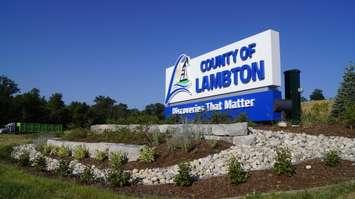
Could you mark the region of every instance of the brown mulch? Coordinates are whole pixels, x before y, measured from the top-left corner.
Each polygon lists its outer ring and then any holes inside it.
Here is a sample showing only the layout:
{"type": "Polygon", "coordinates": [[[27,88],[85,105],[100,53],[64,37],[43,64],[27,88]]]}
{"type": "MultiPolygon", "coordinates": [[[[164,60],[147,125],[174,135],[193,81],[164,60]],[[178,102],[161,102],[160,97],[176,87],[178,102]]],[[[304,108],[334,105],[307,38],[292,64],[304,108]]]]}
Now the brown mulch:
{"type": "Polygon", "coordinates": [[[334,168],[328,167],[320,160],[311,160],[302,163],[296,166],[296,174],[291,177],[276,174],[271,170],[251,171],[247,182],[239,185],[232,185],[229,180],[228,176],[214,177],[194,182],[192,186],[188,187],[178,187],[172,184],[160,185],[136,185],[120,188],[115,188],[115,190],[140,196],[143,196],[148,194],[165,196],[170,197],[195,198],[219,198],[245,195],[249,193],[258,192],[265,192],[284,191],[305,189],[309,188],[316,187],[353,179],[355,178],[355,166],[349,161],[341,161],[340,165],[334,168]],[[312,166],[310,170],[305,169],[306,164],[312,166]]]}
{"type": "Polygon", "coordinates": [[[296,133],[304,133],[313,135],[317,135],[322,134],[326,136],[340,136],[352,138],[355,138],[355,128],[351,129],[343,126],[339,124],[331,124],[333,125],[327,124],[317,124],[319,125],[304,126],[294,127],[290,126],[284,127],[279,127],[276,125],[258,125],[252,128],[266,130],[279,131],[283,130],[281,131],[296,133]]]}
{"type": "Polygon", "coordinates": [[[129,162],[125,165],[125,169],[139,169],[150,168],[165,167],[174,165],[184,161],[190,161],[204,157],[205,157],[211,154],[218,153],[223,150],[227,149],[232,146],[232,144],[221,140],[217,141],[217,145],[213,148],[204,140],[198,142],[194,142],[195,147],[191,151],[187,152],[181,149],[175,150],[169,150],[168,146],[166,143],[158,145],[156,148],[157,156],[155,161],[151,163],[146,163],[139,161],[135,161],[129,162]]]}
{"type": "MultiPolygon", "coordinates": [[[[296,171],[295,175],[291,177],[275,174],[271,169],[267,170],[253,171],[249,172],[249,177],[246,182],[239,185],[232,185],[227,175],[217,177],[213,177],[206,179],[196,181],[189,187],[179,187],[173,184],[155,185],[134,185],[123,187],[112,187],[108,185],[96,184],[90,185],[107,189],[111,189],[118,192],[138,197],[153,196],[157,196],[169,198],[198,198],[209,199],[230,197],[243,196],[253,193],[263,193],[281,191],[301,190],[343,182],[355,179],[355,164],[350,161],[342,160],[339,166],[333,167],[326,166],[323,161],[316,159],[303,162],[303,163],[296,165],[296,171]],[[305,169],[306,165],[312,165],[310,170],[305,169]]],[[[73,177],[62,177],[50,172],[40,172],[31,167],[19,167],[26,170],[32,174],[63,180],[70,182],[74,181],[75,182],[80,183],[80,179],[73,177]]]]}
{"type": "MultiPolygon", "coordinates": [[[[159,145],[154,148],[157,154],[155,161],[151,163],[146,163],[139,161],[132,161],[125,164],[124,169],[130,170],[133,169],[137,169],[154,168],[171,166],[185,161],[190,161],[208,156],[208,155],[218,153],[223,150],[230,148],[233,144],[223,141],[219,140],[214,148],[209,145],[205,139],[201,141],[193,143],[195,147],[191,151],[187,152],[181,149],[169,150],[168,145],[165,143],[159,145]]],[[[86,165],[94,165],[100,168],[107,168],[111,166],[108,160],[104,161],[99,161],[92,158],[86,158],[79,161],[86,165]]],[[[59,159],[64,159],[69,161],[74,159],[72,156],[63,158],[56,157],[58,156],[51,155],[51,157],[59,159]]]]}

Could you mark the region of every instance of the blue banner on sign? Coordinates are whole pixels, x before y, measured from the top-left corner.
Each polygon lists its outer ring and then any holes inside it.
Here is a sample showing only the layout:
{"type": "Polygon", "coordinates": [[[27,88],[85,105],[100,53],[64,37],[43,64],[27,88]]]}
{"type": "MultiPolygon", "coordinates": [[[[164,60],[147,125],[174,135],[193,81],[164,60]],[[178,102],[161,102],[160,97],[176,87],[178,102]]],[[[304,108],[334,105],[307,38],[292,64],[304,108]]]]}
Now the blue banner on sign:
{"type": "Polygon", "coordinates": [[[179,115],[189,120],[193,120],[197,114],[201,114],[205,117],[210,117],[213,112],[220,112],[224,113],[228,115],[232,118],[236,118],[242,113],[246,114],[250,121],[277,121],[281,119],[281,114],[277,112],[274,112],[274,106],[275,100],[281,99],[281,92],[277,90],[271,90],[249,94],[233,96],[202,101],[177,105],[172,105],[165,108],[165,117],[171,117],[174,115],[179,115]]]}

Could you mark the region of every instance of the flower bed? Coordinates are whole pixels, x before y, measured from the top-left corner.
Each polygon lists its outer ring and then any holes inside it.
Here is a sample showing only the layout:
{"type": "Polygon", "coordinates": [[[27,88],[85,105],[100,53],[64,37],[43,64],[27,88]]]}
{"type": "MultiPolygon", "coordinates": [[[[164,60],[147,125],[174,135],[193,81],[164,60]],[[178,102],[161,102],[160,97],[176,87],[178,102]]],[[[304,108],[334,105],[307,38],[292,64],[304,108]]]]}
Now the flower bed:
{"type": "MultiPolygon", "coordinates": [[[[296,134],[280,132],[274,132],[250,129],[255,137],[255,142],[251,145],[240,145],[231,147],[218,153],[190,161],[191,169],[191,174],[197,178],[207,178],[213,176],[218,176],[226,174],[228,170],[228,161],[231,156],[237,156],[239,160],[242,164],[244,169],[251,171],[254,170],[262,170],[272,168],[275,161],[275,149],[280,146],[288,147],[291,151],[292,155],[292,163],[298,163],[310,159],[323,158],[326,152],[332,150],[338,150],[342,159],[355,161],[355,139],[340,137],[313,136],[304,134],[296,134]]],[[[129,172],[132,176],[133,181],[145,184],[160,184],[173,183],[173,179],[177,172],[177,164],[169,167],[140,169],[134,168],[130,168],[129,172]]],[[[101,181],[107,179],[107,175],[110,171],[110,168],[104,168],[100,169],[92,165],[85,165],[72,159],[70,166],[73,175],[81,175],[88,167],[92,169],[96,179],[101,181]]],[[[23,145],[13,148],[12,158],[19,159],[23,153],[29,153],[29,159],[32,163],[41,154],[33,145],[23,145]]],[[[47,170],[51,171],[58,169],[60,160],[46,157],[47,166],[47,170]]]]}

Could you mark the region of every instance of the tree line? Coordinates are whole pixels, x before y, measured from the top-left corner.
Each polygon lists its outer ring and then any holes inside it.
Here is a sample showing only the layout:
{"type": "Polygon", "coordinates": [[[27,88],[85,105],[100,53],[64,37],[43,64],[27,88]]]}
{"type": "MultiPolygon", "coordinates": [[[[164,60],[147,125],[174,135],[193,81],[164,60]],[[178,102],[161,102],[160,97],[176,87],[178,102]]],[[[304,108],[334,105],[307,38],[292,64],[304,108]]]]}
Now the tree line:
{"type": "MultiPolygon", "coordinates": [[[[48,100],[44,97],[40,95],[39,89],[34,88],[28,92],[21,94],[17,84],[3,74],[0,78],[0,126],[12,122],[56,123],[61,124],[68,128],[83,127],[88,127],[94,124],[102,124],[106,123],[119,124],[148,124],[171,123],[180,123],[184,121],[182,117],[176,116],[169,118],[164,118],[164,105],[160,103],[155,103],[147,105],[144,110],[133,109],[129,109],[127,105],[122,103],[117,103],[117,101],[107,96],[99,96],[95,97],[93,106],[86,103],[75,101],[67,105],[64,103],[62,94],[58,93],[53,93],[48,100]]],[[[345,123],[352,128],[355,124],[355,65],[350,63],[345,70],[341,84],[334,100],[334,104],[331,110],[331,118],[336,121],[345,123]]],[[[216,112],[211,114],[210,118],[200,118],[198,114],[195,119],[197,123],[205,122],[210,123],[226,123],[240,121],[240,120],[247,121],[247,116],[243,116],[232,120],[226,114],[216,112]]],[[[319,89],[315,89],[310,96],[310,100],[324,100],[323,91],[319,89]]]]}
{"type": "Polygon", "coordinates": [[[137,109],[129,109],[127,105],[123,103],[117,103],[117,101],[107,96],[99,96],[95,97],[93,106],[83,102],[74,101],[67,105],[63,102],[63,95],[60,93],[54,93],[47,99],[43,96],[40,95],[40,90],[36,88],[22,94],[20,92],[18,85],[11,79],[1,74],[0,79],[0,124],[3,125],[12,122],[54,123],[61,124],[68,128],[83,127],[88,127],[93,124],[113,123],[122,124],[126,124],[161,123],[166,122],[164,116],[164,105],[160,103],[155,103],[147,105],[144,110],[141,111],[137,109]]]}

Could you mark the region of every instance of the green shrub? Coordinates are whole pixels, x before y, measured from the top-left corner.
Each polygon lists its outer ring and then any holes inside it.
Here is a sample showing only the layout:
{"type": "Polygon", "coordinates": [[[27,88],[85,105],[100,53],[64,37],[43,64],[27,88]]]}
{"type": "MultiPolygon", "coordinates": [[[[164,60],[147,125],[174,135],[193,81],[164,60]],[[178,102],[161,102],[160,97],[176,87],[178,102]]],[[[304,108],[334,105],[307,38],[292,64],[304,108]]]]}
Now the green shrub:
{"type": "Polygon", "coordinates": [[[328,151],[325,155],[324,160],[327,166],[333,167],[337,166],[340,162],[341,157],[340,159],[339,152],[336,150],[332,150],[328,151]]]}
{"type": "Polygon", "coordinates": [[[55,146],[54,146],[51,144],[41,144],[36,146],[37,151],[39,151],[44,155],[51,155],[55,154],[55,146]]]}
{"type": "Polygon", "coordinates": [[[210,148],[215,149],[218,145],[218,140],[206,140],[206,141],[210,148]]]}
{"type": "Polygon", "coordinates": [[[291,160],[291,153],[289,149],[287,148],[279,147],[281,148],[277,148],[276,151],[277,156],[276,157],[276,161],[273,166],[273,170],[278,174],[280,175],[281,174],[289,176],[292,176],[295,172],[295,167],[292,165],[291,160]]]}
{"type": "Polygon", "coordinates": [[[192,175],[191,176],[191,171],[190,164],[188,163],[180,163],[178,166],[178,173],[174,178],[174,182],[175,182],[177,186],[188,186],[192,185],[193,181],[194,181],[192,175]]]}
{"type": "Polygon", "coordinates": [[[44,144],[44,146],[43,144],[39,150],[40,151],[45,155],[50,155],[55,154],[55,146],[54,146],[50,144],[44,144]]]}
{"type": "Polygon", "coordinates": [[[83,173],[80,174],[80,181],[83,183],[90,184],[94,182],[95,180],[95,179],[92,169],[89,167],[85,167],[85,168],[83,172],[83,173]]]}
{"type": "Polygon", "coordinates": [[[152,145],[155,146],[156,146],[164,142],[165,140],[165,134],[159,133],[160,132],[155,132],[151,134],[152,145]]]}
{"type": "Polygon", "coordinates": [[[205,139],[203,133],[199,131],[197,132],[192,132],[192,140],[200,142],[201,141],[205,139]]]}
{"type": "Polygon", "coordinates": [[[42,171],[46,171],[47,163],[46,164],[46,159],[43,155],[39,155],[39,157],[38,155],[34,161],[34,165],[37,170],[42,171]]]}
{"type": "Polygon", "coordinates": [[[23,152],[19,157],[19,161],[18,161],[21,166],[30,166],[30,157],[28,152],[23,152]]]}
{"type": "Polygon", "coordinates": [[[77,129],[68,130],[70,131],[65,131],[63,136],[62,138],[66,140],[78,140],[87,138],[88,134],[90,134],[90,131],[88,129],[80,128],[75,128],[77,129]]]}
{"type": "Polygon", "coordinates": [[[127,154],[126,153],[116,152],[111,152],[111,155],[110,160],[111,166],[114,170],[118,170],[122,169],[122,166],[128,162],[127,154]]]}
{"type": "Polygon", "coordinates": [[[140,128],[135,131],[127,128],[121,128],[116,131],[105,131],[100,134],[95,133],[90,131],[86,129],[75,129],[65,132],[62,138],[66,140],[75,141],[85,141],[104,142],[123,143],[136,144],[157,145],[165,141],[165,134],[161,133],[142,133],[146,130],[144,128],[140,128]]]}
{"type": "Polygon", "coordinates": [[[72,170],[69,165],[70,163],[70,161],[62,159],[62,160],[59,161],[59,166],[56,171],[56,173],[62,176],[70,176],[72,174],[72,170]]]}
{"type": "Polygon", "coordinates": [[[241,113],[237,116],[239,117],[236,117],[235,122],[248,122],[249,121],[248,116],[246,113],[241,113]]]}
{"type": "Polygon", "coordinates": [[[155,149],[156,148],[152,147],[144,146],[140,151],[139,157],[138,159],[146,163],[150,163],[155,161],[156,154],[155,149]]]}
{"type": "Polygon", "coordinates": [[[183,132],[185,133],[175,133],[167,140],[167,144],[170,151],[175,151],[173,150],[181,149],[185,151],[185,152],[189,152],[190,151],[194,148],[193,139],[192,135],[188,135],[190,134],[183,132]]]}
{"type": "Polygon", "coordinates": [[[242,183],[246,182],[246,181],[248,177],[248,173],[243,169],[241,164],[237,159],[236,157],[232,156],[229,161],[228,166],[228,175],[232,183],[237,185],[242,183]]]}
{"type": "Polygon", "coordinates": [[[130,184],[131,174],[128,172],[124,172],[123,170],[119,169],[118,170],[114,170],[109,173],[108,176],[108,182],[113,186],[117,186],[121,187],[126,186],[130,184]]]}
{"type": "Polygon", "coordinates": [[[104,150],[106,151],[102,151],[96,150],[94,159],[98,160],[99,161],[106,161],[104,160],[108,159],[108,149],[104,150]]]}
{"type": "Polygon", "coordinates": [[[81,160],[88,157],[89,155],[88,149],[86,148],[84,147],[86,146],[80,145],[76,147],[75,148],[73,153],[73,157],[78,160],[81,160]]]}
{"type": "Polygon", "coordinates": [[[347,105],[344,112],[341,117],[342,120],[345,126],[351,128],[351,130],[354,126],[355,128],[355,103],[354,103],[347,105]]]}
{"type": "Polygon", "coordinates": [[[225,113],[218,111],[214,111],[211,116],[210,121],[210,123],[215,124],[220,124],[231,123],[232,121],[231,117],[226,113],[225,113]]]}
{"type": "Polygon", "coordinates": [[[67,157],[69,157],[71,154],[71,150],[67,147],[63,145],[59,147],[57,147],[55,151],[56,151],[55,154],[56,155],[62,158],[67,157]]]}
{"type": "Polygon", "coordinates": [[[301,118],[301,123],[306,126],[311,125],[315,123],[320,124],[318,123],[326,124],[324,123],[328,123],[329,120],[331,103],[330,101],[321,101],[317,102],[306,102],[302,111],[301,118]]]}

